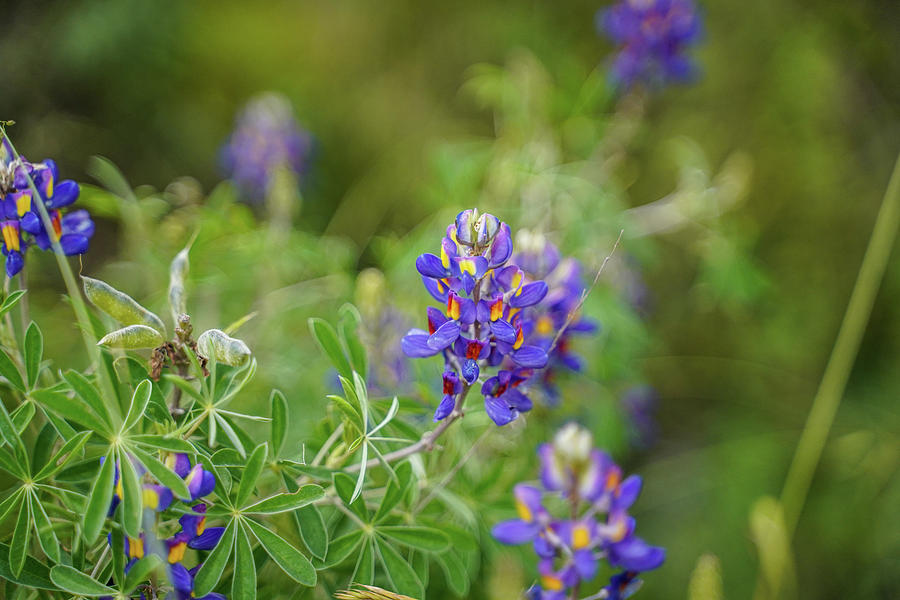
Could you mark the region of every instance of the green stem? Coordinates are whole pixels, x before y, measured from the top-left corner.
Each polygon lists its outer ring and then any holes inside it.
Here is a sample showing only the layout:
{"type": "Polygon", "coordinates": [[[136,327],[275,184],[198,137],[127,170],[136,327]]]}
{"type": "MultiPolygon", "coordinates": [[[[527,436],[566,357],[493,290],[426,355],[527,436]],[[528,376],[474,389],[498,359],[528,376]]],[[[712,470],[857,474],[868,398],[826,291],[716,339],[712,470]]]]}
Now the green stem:
{"type": "MultiPolygon", "coordinates": [[[[101,353],[92,334],[93,328],[80,288],[59,242],[52,233],[54,229],[49,214],[39,191],[30,175],[26,173],[29,187],[33,195],[33,203],[36,207],[49,239],[61,273],[70,297],[88,355],[95,364],[104,403],[115,423],[121,423],[121,414],[114,385],[104,364],[101,353]]],[[[5,127],[0,124],[0,139],[6,138],[15,159],[20,161],[20,156],[5,131],[5,127]]]]}
{"type": "Polygon", "coordinates": [[[900,158],[899,156],[885,194],[841,327],[792,461],[781,496],[787,539],[792,538],[814,474],[831,428],[870,316],[871,310],[891,253],[900,223],[900,158]]]}

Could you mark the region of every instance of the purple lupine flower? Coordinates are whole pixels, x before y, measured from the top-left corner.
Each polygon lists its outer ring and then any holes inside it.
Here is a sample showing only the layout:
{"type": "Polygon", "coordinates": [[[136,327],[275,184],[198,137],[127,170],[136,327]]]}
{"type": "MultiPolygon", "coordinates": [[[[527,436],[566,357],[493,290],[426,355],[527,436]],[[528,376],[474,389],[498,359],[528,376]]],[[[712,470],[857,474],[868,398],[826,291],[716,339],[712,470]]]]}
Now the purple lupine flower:
{"type": "Polygon", "coordinates": [[[530,277],[516,265],[508,264],[513,250],[509,226],[494,216],[472,209],[460,212],[442,240],[440,255],[424,254],[417,258],[416,267],[428,292],[445,306],[444,311],[434,307],[427,308],[427,330],[412,328],[401,341],[401,349],[408,357],[421,358],[441,354],[444,359],[444,394],[435,414],[435,420],[441,420],[451,414],[464,387],[474,385],[486,367],[498,368],[496,374],[485,381],[481,387],[487,414],[498,425],[505,425],[533,407],[531,401],[518,387],[532,376],[533,370],[545,368],[548,360],[546,349],[528,342],[528,332],[533,329],[525,310],[543,301],[548,291],[547,283],[530,277]]]}
{"type": "Polygon", "coordinates": [[[539,584],[528,591],[530,598],[561,600],[568,597],[571,588],[596,578],[602,560],[625,571],[612,579],[606,589],[610,598],[624,598],[635,590],[639,583],[636,579],[638,573],[658,568],[665,561],[665,549],[648,544],[635,535],[635,519],[627,513],[641,490],[641,479],[635,475],[622,480],[621,469],[604,453],[592,447],[591,435],[579,426],[571,424],[559,430],[552,444],[543,444],[539,451],[542,463],[541,478],[544,490],[521,484],[515,487],[516,506],[519,518],[499,523],[491,530],[495,539],[505,544],[521,544],[532,541],[538,558],[539,584]],[[564,519],[557,519],[544,507],[543,500],[546,493],[565,499],[571,512],[564,519]]]}
{"type": "Polygon", "coordinates": [[[201,565],[198,565],[191,569],[187,569],[179,563],[170,565],[169,571],[170,576],[175,592],[174,597],[178,600],[226,600],[226,596],[219,593],[213,592],[197,598],[194,593],[194,580],[196,573],[201,565]]]}
{"type": "Polygon", "coordinates": [[[693,0],[620,0],[614,6],[597,11],[596,22],[597,30],[606,35],[618,48],[618,52],[612,62],[610,69],[612,79],[625,90],[640,82],[656,87],[672,82],[687,82],[695,76],[696,68],[686,53],[689,46],[697,42],[702,33],[702,20],[693,0]]]}
{"type": "Polygon", "coordinates": [[[78,184],[71,180],[58,181],[58,169],[56,163],[49,159],[39,163],[31,163],[23,157],[15,159],[8,141],[4,138],[0,147],[0,228],[2,235],[2,252],[5,257],[5,269],[8,277],[12,277],[19,273],[24,266],[24,255],[29,246],[36,245],[43,250],[51,249],[52,240],[58,241],[65,255],[82,254],[87,251],[90,239],[94,232],[94,224],[86,210],[80,210],[65,214],[60,210],[76,202],[80,192],[78,184]],[[46,230],[34,203],[33,192],[28,182],[29,176],[34,183],[42,202],[48,211],[52,226],[50,231],[46,230]]]}
{"type": "Polygon", "coordinates": [[[559,396],[556,380],[560,370],[581,371],[582,359],[571,350],[572,335],[596,333],[597,327],[595,323],[576,314],[586,287],[582,277],[582,268],[579,262],[572,258],[562,258],[557,247],[542,236],[522,231],[516,239],[521,250],[512,258],[530,278],[543,280],[548,285],[548,291],[544,300],[524,310],[528,327],[527,334],[534,344],[548,352],[549,360],[546,368],[541,371],[539,380],[549,404],[557,404],[559,396]],[[573,314],[572,322],[566,327],[567,322],[573,314]]]}
{"type": "Polygon", "coordinates": [[[265,198],[275,172],[279,169],[287,169],[299,176],[304,174],[307,168],[312,146],[312,136],[297,123],[289,100],[280,94],[267,93],[251,99],[237,117],[234,130],[221,151],[222,165],[226,173],[237,185],[248,201],[259,203],[265,198]]]}

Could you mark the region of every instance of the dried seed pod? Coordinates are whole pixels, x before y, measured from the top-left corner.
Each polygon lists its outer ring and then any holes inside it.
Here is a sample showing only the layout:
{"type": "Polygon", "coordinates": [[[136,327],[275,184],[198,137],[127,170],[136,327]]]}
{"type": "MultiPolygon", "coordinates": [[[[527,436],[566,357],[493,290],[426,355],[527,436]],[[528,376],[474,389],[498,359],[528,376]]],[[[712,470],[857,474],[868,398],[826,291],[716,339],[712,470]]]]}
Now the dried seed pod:
{"type": "Polygon", "coordinates": [[[98,343],[98,345],[114,348],[129,349],[137,349],[156,348],[164,342],[162,335],[155,329],[146,325],[136,324],[119,329],[109,333],[102,338],[98,343]]]}
{"type": "Polygon", "coordinates": [[[251,351],[242,340],[230,337],[222,331],[217,329],[211,329],[202,333],[197,340],[197,346],[201,355],[208,359],[214,358],[216,362],[232,366],[240,366],[246,363],[250,357],[251,351]]]}
{"type": "Polygon", "coordinates": [[[82,276],[83,286],[85,294],[91,303],[124,326],[143,325],[154,329],[162,336],[166,336],[166,328],[161,318],[141,305],[131,297],[100,280],[82,276]]]}
{"type": "Polygon", "coordinates": [[[190,245],[183,249],[175,256],[170,265],[170,281],[168,293],[169,303],[174,322],[178,323],[180,316],[187,313],[186,304],[187,298],[185,288],[185,280],[189,271],[189,254],[190,245]]]}

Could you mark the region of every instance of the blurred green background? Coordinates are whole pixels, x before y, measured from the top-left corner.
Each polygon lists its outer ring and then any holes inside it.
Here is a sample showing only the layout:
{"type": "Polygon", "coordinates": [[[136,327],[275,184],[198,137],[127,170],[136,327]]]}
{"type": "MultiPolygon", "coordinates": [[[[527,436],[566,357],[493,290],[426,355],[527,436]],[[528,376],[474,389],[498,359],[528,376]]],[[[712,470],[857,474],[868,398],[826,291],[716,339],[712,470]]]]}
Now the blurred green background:
{"type": "MultiPolygon", "coordinates": [[[[206,326],[223,326],[249,312],[262,289],[274,305],[271,322],[250,334],[255,347],[290,348],[271,352],[265,383],[291,390],[293,404],[322,407],[327,373],[309,340],[304,321],[311,313],[334,318],[336,298],[351,298],[354,271],[369,266],[411,270],[414,255],[436,249],[443,222],[476,199],[503,204],[488,194],[474,197],[464,175],[466,148],[479,152],[498,132],[498,120],[464,88],[475,63],[508,64],[527,49],[558,87],[557,102],[568,104],[611,50],[595,33],[593,17],[601,2],[287,2],[86,0],[8,4],[0,47],[0,117],[18,121],[12,132],[22,153],[35,160],[53,156],[65,177],[88,182],[88,157],[100,153],[116,163],[132,184],[163,190],[177,177],[192,176],[207,193],[222,179],[217,155],[241,106],[256,93],[270,89],[286,94],[317,145],[290,254],[271,277],[220,252],[223,247],[241,247],[241,261],[267,256],[252,210],[235,204],[201,232],[193,266],[206,326]],[[315,357],[298,366],[294,356],[315,357]]],[[[636,508],[640,534],[670,551],[665,567],[648,576],[643,598],[685,598],[692,569],[702,552],[719,555],[727,598],[747,598],[753,595],[758,561],[747,523],[751,506],[764,493],[777,496],[835,336],[900,142],[900,4],[889,1],[724,1],[703,3],[707,35],[696,53],[703,75],[695,85],[671,88],[649,98],[612,185],[626,207],[651,203],[678,188],[683,164],[699,160],[712,175],[737,151],[750,177],[745,198],[715,224],[726,245],[697,240],[694,228],[655,237],[653,247],[632,244],[653,302],[645,326],[653,335],[632,364],[659,392],[659,440],[649,448],[621,454],[627,469],[645,476],[645,492],[636,508]]],[[[795,538],[798,598],[895,598],[900,596],[900,410],[896,407],[900,384],[900,268],[892,260],[795,538]]],[[[103,273],[118,286],[161,307],[165,294],[165,264],[189,237],[197,211],[160,204],[146,217],[161,224],[152,236],[137,240],[114,212],[104,215],[84,270],[103,273]],[[132,260],[147,267],[135,273],[132,260]]],[[[611,246],[606,222],[595,239],[587,221],[562,246],[595,267],[611,246]]],[[[31,268],[30,279],[50,319],[63,326],[66,313],[51,310],[61,289],[44,257],[46,276],[31,268]]],[[[425,294],[403,292],[396,301],[408,309],[424,304],[425,294]]],[[[79,343],[74,334],[53,342],[59,359],[79,343]]],[[[491,566],[487,570],[472,596],[488,597],[491,566]]],[[[170,188],[163,198],[178,205],[180,190],[170,188]]],[[[601,386],[603,368],[588,370],[601,386]]],[[[593,399],[587,395],[579,412],[589,411],[593,399]]]]}

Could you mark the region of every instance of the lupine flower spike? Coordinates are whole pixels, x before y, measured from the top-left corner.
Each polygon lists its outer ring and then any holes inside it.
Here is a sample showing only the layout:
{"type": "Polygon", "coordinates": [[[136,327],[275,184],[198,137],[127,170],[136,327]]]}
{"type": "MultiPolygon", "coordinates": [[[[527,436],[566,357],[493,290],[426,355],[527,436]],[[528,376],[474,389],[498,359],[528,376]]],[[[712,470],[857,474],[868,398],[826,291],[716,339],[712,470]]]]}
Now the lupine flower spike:
{"type": "Polygon", "coordinates": [[[529,591],[529,598],[541,600],[562,600],[568,597],[570,590],[595,578],[602,560],[614,568],[622,569],[604,589],[608,598],[625,598],[640,586],[639,573],[658,568],[665,560],[665,549],[649,545],[634,534],[635,520],[626,513],[638,497],[642,481],[637,475],[622,479],[621,470],[608,455],[593,447],[591,434],[578,425],[570,424],[561,429],[550,444],[544,444],[539,448],[541,489],[527,485],[517,485],[514,492],[518,518],[496,524],[491,532],[500,543],[516,545],[531,542],[538,558],[539,584],[529,591]],[[567,518],[556,518],[542,505],[546,495],[558,495],[572,508],[567,518]]]}
{"type": "Polygon", "coordinates": [[[290,102],[282,95],[267,93],[252,99],[238,116],[233,133],[222,149],[221,153],[224,170],[234,181],[247,199],[253,202],[260,202],[265,198],[276,171],[280,168],[284,168],[299,176],[306,171],[313,140],[309,133],[302,129],[294,118],[290,102]]]}
{"type": "Polygon", "coordinates": [[[443,396],[433,417],[438,422],[452,413],[461,394],[480,379],[484,368],[497,368],[496,373],[484,380],[481,389],[487,414],[498,425],[505,425],[532,408],[532,401],[518,388],[531,378],[535,370],[544,368],[548,361],[546,350],[530,342],[529,334],[534,328],[525,309],[541,302],[548,293],[546,282],[529,278],[524,271],[510,261],[513,248],[509,226],[494,216],[471,209],[460,212],[442,240],[440,255],[422,254],[415,262],[427,292],[444,306],[440,309],[431,306],[426,310],[427,330],[411,329],[400,344],[407,357],[420,358],[441,354],[444,360],[443,396]]]}
{"type": "Polygon", "coordinates": [[[49,250],[53,240],[58,241],[65,255],[78,255],[86,252],[95,227],[87,211],[77,210],[63,214],[62,210],[76,202],[80,192],[78,184],[71,180],[59,181],[57,163],[49,159],[39,163],[32,163],[23,157],[16,159],[8,140],[4,137],[0,143],[0,233],[2,237],[2,252],[5,257],[5,268],[8,278],[17,275],[24,266],[24,257],[28,246],[35,245],[42,250],[49,250]],[[37,201],[41,201],[48,211],[52,227],[49,231],[45,228],[36,205],[37,201]],[[40,196],[36,200],[28,178],[34,183],[40,196]]]}
{"type": "Polygon", "coordinates": [[[640,82],[656,87],[675,82],[685,82],[694,77],[696,69],[686,52],[689,46],[697,42],[702,32],[702,20],[693,0],[621,0],[614,5],[597,13],[596,22],[598,30],[610,38],[619,50],[611,66],[611,76],[616,83],[627,89],[640,82]]]}
{"type": "Polygon", "coordinates": [[[559,393],[556,383],[560,371],[582,371],[582,360],[572,349],[573,336],[597,333],[598,324],[575,313],[578,309],[586,286],[582,276],[582,266],[576,259],[569,257],[563,258],[556,246],[539,234],[533,234],[523,230],[517,236],[517,252],[512,260],[531,278],[546,281],[549,290],[543,301],[524,310],[525,316],[524,322],[528,324],[526,333],[535,344],[549,353],[548,366],[540,372],[539,379],[543,391],[550,405],[558,403],[559,393]],[[566,326],[571,315],[573,320],[566,326]]]}

